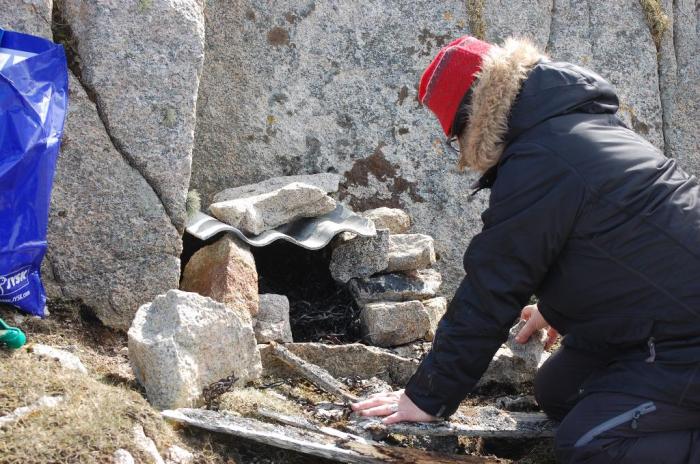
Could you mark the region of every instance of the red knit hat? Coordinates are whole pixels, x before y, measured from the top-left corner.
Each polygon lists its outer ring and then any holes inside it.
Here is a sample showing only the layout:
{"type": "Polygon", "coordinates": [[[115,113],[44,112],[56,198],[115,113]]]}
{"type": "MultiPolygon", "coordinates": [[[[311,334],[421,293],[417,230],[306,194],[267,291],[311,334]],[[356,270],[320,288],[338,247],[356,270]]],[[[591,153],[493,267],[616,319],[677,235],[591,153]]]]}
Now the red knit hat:
{"type": "Polygon", "coordinates": [[[464,36],[443,47],[422,75],[419,88],[419,101],[430,109],[437,117],[447,137],[454,134],[450,134],[459,104],[473,82],[476,74],[480,69],[483,58],[492,47],[492,45],[470,36],[464,36]]]}

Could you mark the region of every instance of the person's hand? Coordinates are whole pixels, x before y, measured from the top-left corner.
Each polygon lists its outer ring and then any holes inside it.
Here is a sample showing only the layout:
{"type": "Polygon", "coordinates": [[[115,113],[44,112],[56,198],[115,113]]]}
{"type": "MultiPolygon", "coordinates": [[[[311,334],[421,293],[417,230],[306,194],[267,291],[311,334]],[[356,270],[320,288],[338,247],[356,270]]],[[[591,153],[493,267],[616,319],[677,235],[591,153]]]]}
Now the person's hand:
{"type": "Polygon", "coordinates": [[[372,395],[367,399],[351,405],[353,410],[363,416],[387,416],[381,421],[385,424],[391,424],[399,422],[427,422],[439,420],[441,419],[426,413],[420,409],[404,394],[404,390],[397,390],[399,391],[380,393],[372,395]]]}
{"type": "Polygon", "coordinates": [[[526,343],[535,332],[543,329],[547,329],[547,339],[545,345],[545,349],[546,349],[553,345],[559,335],[556,329],[552,328],[543,317],[539,311],[537,305],[529,305],[524,307],[521,313],[521,319],[527,321],[516,336],[515,341],[521,344],[526,343]]]}

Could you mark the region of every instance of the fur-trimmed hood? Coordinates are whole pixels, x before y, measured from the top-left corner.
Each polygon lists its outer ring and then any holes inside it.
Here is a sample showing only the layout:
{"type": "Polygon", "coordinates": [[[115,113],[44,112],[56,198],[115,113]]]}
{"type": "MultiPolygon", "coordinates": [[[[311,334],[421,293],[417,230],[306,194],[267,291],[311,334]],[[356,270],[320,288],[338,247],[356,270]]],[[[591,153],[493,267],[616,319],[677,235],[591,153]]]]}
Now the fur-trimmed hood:
{"type": "Polygon", "coordinates": [[[507,132],[510,112],[522,85],[531,69],[541,60],[546,57],[535,48],[529,41],[516,39],[507,39],[502,46],[494,46],[484,58],[473,91],[467,126],[459,137],[460,149],[459,169],[467,167],[482,173],[486,171],[497,163],[505,147],[505,137],[507,132]]]}

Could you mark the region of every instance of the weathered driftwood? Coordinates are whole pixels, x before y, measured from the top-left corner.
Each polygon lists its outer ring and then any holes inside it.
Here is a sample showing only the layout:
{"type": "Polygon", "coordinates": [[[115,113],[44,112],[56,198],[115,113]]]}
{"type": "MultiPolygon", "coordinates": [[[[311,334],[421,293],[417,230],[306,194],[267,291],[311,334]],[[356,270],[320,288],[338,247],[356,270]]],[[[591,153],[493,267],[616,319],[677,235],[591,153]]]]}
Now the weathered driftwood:
{"type": "Polygon", "coordinates": [[[355,402],[360,399],[348,391],[347,388],[324,369],[314,364],[308,362],[292,353],[283,346],[273,342],[270,344],[276,357],[293,367],[305,378],[321,389],[329,393],[334,395],[345,402],[355,402]]]}
{"type": "Polygon", "coordinates": [[[432,436],[455,436],[505,438],[531,438],[550,437],[554,436],[555,423],[541,413],[509,412],[503,411],[491,406],[484,407],[461,408],[450,420],[433,423],[400,423],[386,426],[382,423],[380,418],[365,418],[355,421],[354,430],[371,432],[373,437],[380,437],[389,434],[432,436]]]}
{"type": "Polygon", "coordinates": [[[321,426],[314,424],[305,418],[297,416],[291,416],[261,409],[257,411],[259,416],[282,424],[300,428],[314,432],[321,433],[337,438],[345,440],[351,440],[376,444],[379,444],[360,436],[344,432],[340,430],[329,427],[321,426]]]}
{"type": "Polygon", "coordinates": [[[231,435],[269,445],[342,462],[364,464],[394,463],[411,464],[441,464],[454,463],[487,464],[503,462],[497,459],[481,457],[448,455],[407,448],[402,448],[373,443],[362,439],[357,440],[348,434],[345,439],[295,426],[272,424],[253,419],[231,416],[214,411],[198,409],[163,410],[163,417],[177,422],[212,431],[231,435]]]}

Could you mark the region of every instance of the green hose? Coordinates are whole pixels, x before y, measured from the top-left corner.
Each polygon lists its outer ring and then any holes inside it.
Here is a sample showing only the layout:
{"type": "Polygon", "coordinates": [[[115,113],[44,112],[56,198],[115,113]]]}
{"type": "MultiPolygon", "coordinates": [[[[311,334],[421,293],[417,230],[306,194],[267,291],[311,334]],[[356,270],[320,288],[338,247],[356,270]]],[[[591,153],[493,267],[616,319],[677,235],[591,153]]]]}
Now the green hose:
{"type": "Polygon", "coordinates": [[[18,349],[26,343],[26,335],[18,328],[9,326],[0,318],[0,348],[6,348],[12,350],[18,349]]]}

